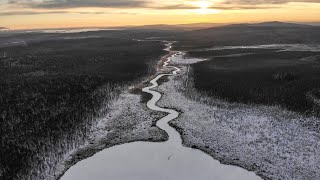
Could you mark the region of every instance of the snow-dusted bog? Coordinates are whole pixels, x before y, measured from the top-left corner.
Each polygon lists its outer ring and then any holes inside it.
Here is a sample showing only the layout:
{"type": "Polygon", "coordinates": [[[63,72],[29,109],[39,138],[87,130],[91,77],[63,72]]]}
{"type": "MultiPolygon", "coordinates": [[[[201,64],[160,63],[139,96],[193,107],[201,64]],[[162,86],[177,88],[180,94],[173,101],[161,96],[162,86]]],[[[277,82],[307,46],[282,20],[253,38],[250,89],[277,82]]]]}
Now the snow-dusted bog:
{"type": "MultiPolygon", "coordinates": [[[[158,121],[157,126],[167,132],[169,136],[169,140],[163,143],[147,142],[135,142],[112,147],[104,150],[87,159],[81,161],[72,167],[62,176],[61,180],[147,180],[262,180],[252,172],[247,171],[239,167],[220,164],[217,160],[199,150],[183,147],[181,138],[178,132],[173,128],[169,126],[168,122],[178,117],[179,113],[171,109],[160,108],[156,104],[161,97],[161,94],[151,89],[158,87],[157,80],[164,76],[176,75],[181,70],[176,67],[167,66],[171,59],[176,58],[182,58],[181,52],[177,52],[173,57],[168,58],[168,61],[164,63],[164,67],[171,68],[174,70],[171,74],[161,74],[151,81],[151,86],[143,89],[143,91],[152,94],[153,98],[147,104],[149,108],[156,111],[161,111],[169,114],[158,121]]],[[[171,44],[169,42],[167,50],[170,51],[171,44]]]]}

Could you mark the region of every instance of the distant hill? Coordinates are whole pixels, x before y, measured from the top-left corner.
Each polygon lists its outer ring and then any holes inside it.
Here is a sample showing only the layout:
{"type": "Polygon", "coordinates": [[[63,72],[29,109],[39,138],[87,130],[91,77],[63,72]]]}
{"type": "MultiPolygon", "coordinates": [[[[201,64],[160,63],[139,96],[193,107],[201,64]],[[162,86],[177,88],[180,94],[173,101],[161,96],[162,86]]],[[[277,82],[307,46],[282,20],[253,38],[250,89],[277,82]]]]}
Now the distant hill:
{"type": "Polygon", "coordinates": [[[320,26],[320,22],[311,22],[307,23],[303,23],[306,24],[316,26],[320,26]]]}
{"type": "Polygon", "coordinates": [[[251,25],[254,26],[269,27],[306,27],[311,25],[302,24],[290,23],[282,22],[274,21],[272,22],[266,22],[254,24],[251,25]]]}
{"type": "Polygon", "coordinates": [[[217,27],[225,25],[226,24],[212,23],[193,23],[191,24],[179,24],[175,25],[159,24],[153,25],[135,26],[128,26],[124,28],[129,29],[148,29],[165,30],[173,30],[188,31],[197,30],[207,28],[217,27]]]}
{"type": "Polygon", "coordinates": [[[177,25],[178,27],[183,28],[186,30],[196,30],[208,28],[219,27],[226,25],[227,24],[217,23],[195,23],[191,24],[181,24],[177,25]]]}
{"type": "Polygon", "coordinates": [[[264,23],[248,24],[236,24],[217,27],[196,30],[180,34],[177,38],[184,47],[188,47],[199,46],[204,47],[226,45],[250,45],[273,44],[284,44],[315,43],[320,44],[320,27],[318,26],[279,22],[262,22],[264,23]]]}
{"type": "Polygon", "coordinates": [[[270,22],[255,23],[249,24],[234,24],[226,26],[224,27],[310,27],[311,25],[302,24],[290,23],[274,21],[270,22]]]}
{"type": "Polygon", "coordinates": [[[206,28],[195,30],[192,32],[197,32],[214,31],[222,29],[226,30],[241,29],[250,29],[254,30],[263,29],[267,30],[276,29],[280,29],[297,28],[317,28],[316,26],[304,24],[300,24],[290,23],[281,22],[273,21],[275,22],[270,22],[254,23],[250,24],[246,23],[242,24],[233,24],[221,26],[216,27],[206,28]]]}

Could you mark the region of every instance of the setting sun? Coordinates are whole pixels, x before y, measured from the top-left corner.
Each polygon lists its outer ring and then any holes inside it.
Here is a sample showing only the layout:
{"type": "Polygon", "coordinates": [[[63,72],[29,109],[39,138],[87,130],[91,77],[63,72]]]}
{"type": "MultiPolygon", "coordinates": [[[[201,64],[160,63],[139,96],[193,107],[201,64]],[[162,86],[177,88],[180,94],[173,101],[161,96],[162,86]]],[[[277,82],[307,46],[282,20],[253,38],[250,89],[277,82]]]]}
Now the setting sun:
{"type": "Polygon", "coordinates": [[[165,180],[263,180],[267,179],[302,180],[320,180],[320,0],[0,0],[0,180],[165,180]]]}
{"type": "Polygon", "coordinates": [[[211,3],[208,1],[200,1],[196,2],[196,5],[202,9],[208,9],[210,7],[211,3]]]}
{"type": "Polygon", "coordinates": [[[209,8],[212,6],[212,2],[204,0],[200,0],[202,1],[196,1],[191,4],[194,6],[199,8],[194,11],[195,12],[201,14],[214,14],[220,12],[219,10],[209,8]]]}
{"type": "Polygon", "coordinates": [[[165,24],[210,23],[230,23],[251,22],[274,21],[306,22],[311,23],[316,23],[320,21],[320,3],[316,2],[318,0],[288,0],[275,3],[269,1],[239,0],[181,0],[167,1],[145,0],[72,0],[65,1],[57,0],[26,0],[14,1],[0,0],[0,17],[1,27],[13,29],[61,28],[76,27],[114,27],[132,25],[165,24]]]}

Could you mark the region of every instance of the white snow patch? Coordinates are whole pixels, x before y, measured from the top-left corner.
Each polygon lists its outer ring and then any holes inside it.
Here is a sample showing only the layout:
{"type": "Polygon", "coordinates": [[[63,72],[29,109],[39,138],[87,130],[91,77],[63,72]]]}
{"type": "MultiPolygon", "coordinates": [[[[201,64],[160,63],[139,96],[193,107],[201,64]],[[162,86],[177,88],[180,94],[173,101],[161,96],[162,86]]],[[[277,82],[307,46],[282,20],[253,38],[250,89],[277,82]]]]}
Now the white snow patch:
{"type": "MultiPolygon", "coordinates": [[[[165,94],[159,103],[160,106],[167,107],[175,107],[183,112],[179,118],[173,122],[176,125],[184,130],[183,136],[185,144],[189,146],[195,145],[204,149],[217,159],[221,160],[222,162],[234,164],[251,169],[263,176],[273,179],[292,180],[316,180],[320,179],[320,134],[307,128],[302,122],[314,122],[320,120],[316,118],[307,118],[291,112],[283,110],[277,107],[259,106],[253,106],[238,104],[232,104],[211,98],[207,97],[203,94],[194,94],[193,96],[198,98],[197,101],[186,98],[182,93],[184,90],[182,85],[187,76],[184,73],[179,77],[170,77],[170,81],[161,85],[157,90],[165,94]],[[209,102],[213,105],[208,105],[203,102],[209,102]]],[[[181,71],[186,73],[187,69],[185,66],[181,71]]]]}
{"type": "Polygon", "coordinates": [[[73,33],[90,32],[101,31],[108,31],[123,30],[121,29],[104,28],[78,28],[76,29],[56,29],[40,30],[29,30],[24,32],[29,33],[35,32],[46,33],[60,33],[64,34],[73,33]]]}
{"type": "Polygon", "coordinates": [[[184,52],[180,52],[180,53],[173,55],[170,57],[169,57],[171,60],[170,64],[175,65],[190,65],[198,62],[205,61],[208,59],[192,58],[188,58],[186,57],[186,53],[184,52]]]}
{"type": "Polygon", "coordinates": [[[195,50],[198,51],[202,51],[219,50],[223,50],[242,49],[281,49],[281,51],[309,51],[320,52],[320,45],[318,44],[265,44],[267,45],[262,45],[244,46],[221,46],[209,48],[195,50]]]}
{"type": "MultiPolygon", "coordinates": [[[[151,116],[150,112],[144,104],[140,103],[140,96],[138,95],[132,94],[127,91],[123,91],[117,100],[108,104],[109,113],[103,118],[97,120],[96,124],[92,125],[91,134],[88,141],[80,147],[77,147],[72,151],[65,155],[57,167],[55,174],[52,176],[44,176],[49,180],[54,180],[68,168],[69,168],[69,164],[67,164],[77,152],[83,149],[100,149],[100,145],[103,150],[105,143],[112,143],[108,141],[114,141],[108,136],[115,133],[119,135],[122,133],[124,137],[129,137],[121,141],[124,143],[132,141],[136,139],[146,139],[153,136],[159,136],[158,139],[162,138],[163,134],[153,134],[156,132],[151,132],[150,129],[152,122],[153,118],[161,115],[154,115],[151,116]],[[123,132],[121,128],[127,129],[123,132]],[[106,142],[101,144],[101,142],[107,141],[106,142]]],[[[157,129],[152,127],[152,131],[160,131],[157,129]]]]}

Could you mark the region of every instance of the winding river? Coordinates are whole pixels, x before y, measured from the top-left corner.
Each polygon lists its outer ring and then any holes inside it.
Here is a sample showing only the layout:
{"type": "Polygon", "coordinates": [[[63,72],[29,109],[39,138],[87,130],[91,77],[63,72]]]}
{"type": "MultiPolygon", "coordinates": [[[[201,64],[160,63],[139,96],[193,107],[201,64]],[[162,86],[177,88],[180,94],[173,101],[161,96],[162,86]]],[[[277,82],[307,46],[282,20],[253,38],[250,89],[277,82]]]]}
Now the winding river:
{"type": "MultiPolygon", "coordinates": [[[[161,74],[149,82],[151,86],[144,88],[143,91],[152,95],[152,99],[146,105],[152,110],[168,113],[168,115],[158,121],[157,126],[169,134],[169,141],[159,143],[153,142],[136,142],[115,146],[104,150],[86,159],[79,162],[68,170],[61,178],[61,180],[148,180],[262,180],[252,172],[247,171],[239,167],[220,164],[217,160],[199,150],[188,148],[183,146],[180,134],[167,123],[178,117],[179,113],[175,110],[158,107],[157,103],[160,99],[162,95],[158,92],[154,90],[158,85],[157,81],[164,76],[172,76],[177,75],[180,70],[178,67],[168,66],[171,60],[171,56],[164,62],[163,67],[172,69],[171,74],[161,74]]],[[[166,50],[171,53],[171,44],[168,42],[166,50]]],[[[174,56],[181,52],[174,52],[174,56]]]]}

